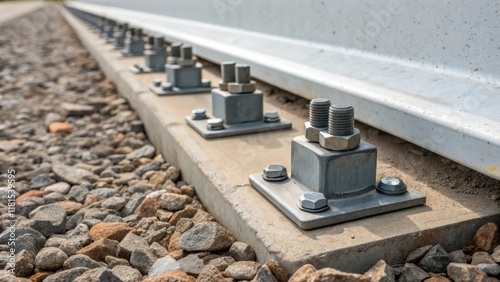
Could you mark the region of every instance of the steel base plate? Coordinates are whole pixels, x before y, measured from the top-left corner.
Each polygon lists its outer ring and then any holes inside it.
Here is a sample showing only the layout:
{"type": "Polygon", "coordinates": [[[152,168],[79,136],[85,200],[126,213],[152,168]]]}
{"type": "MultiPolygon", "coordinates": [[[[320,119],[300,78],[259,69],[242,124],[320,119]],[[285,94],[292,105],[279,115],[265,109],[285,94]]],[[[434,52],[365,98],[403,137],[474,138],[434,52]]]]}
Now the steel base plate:
{"type": "Polygon", "coordinates": [[[157,72],[157,73],[166,71],[164,70],[154,70],[150,68],[145,65],[137,65],[139,66],[134,65],[129,68],[131,72],[136,74],[147,73],[153,73],[157,72]]]}
{"type": "Polygon", "coordinates": [[[207,139],[225,137],[246,134],[278,130],[287,129],[291,128],[292,125],[290,121],[281,119],[279,122],[267,123],[263,121],[241,123],[239,124],[232,124],[228,125],[224,124],[224,129],[218,130],[208,130],[206,127],[206,120],[212,117],[207,117],[207,119],[201,120],[193,120],[191,116],[186,116],[185,119],[189,126],[190,126],[202,136],[207,139]]]}
{"type": "Polygon", "coordinates": [[[135,53],[130,53],[124,50],[125,51],[121,52],[118,58],[125,58],[136,57],[143,56],[143,54],[141,53],[133,54],[135,53]]]}
{"type": "Polygon", "coordinates": [[[374,188],[371,192],[361,195],[349,198],[341,199],[332,199],[328,200],[329,208],[325,211],[317,213],[311,213],[303,211],[299,208],[298,204],[299,196],[309,191],[301,186],[292,178],[279,182],[269,182],[264,180],[261,173],[256,173],[249,176],[250,184],[255,188],[277,207],[297,225],[302,229],[312,229],[339,223],[388,212],[425,204],[426,198],[423,194],[409,187],[408,192],[404,194],[395,196],[390,196],[379,193],[374,188]]]}
{"type": "Polygon", "coordinates": [[[211,92],[212,88],[213,87],[203,87],[183,88],[174,87],[170,90],[165,90],[160,86],[158,87],[151,83],[148,87],[149,89],[159,96],[175,95],[182,94],[192,94],[203,93],[207,93],[211,92]]]}

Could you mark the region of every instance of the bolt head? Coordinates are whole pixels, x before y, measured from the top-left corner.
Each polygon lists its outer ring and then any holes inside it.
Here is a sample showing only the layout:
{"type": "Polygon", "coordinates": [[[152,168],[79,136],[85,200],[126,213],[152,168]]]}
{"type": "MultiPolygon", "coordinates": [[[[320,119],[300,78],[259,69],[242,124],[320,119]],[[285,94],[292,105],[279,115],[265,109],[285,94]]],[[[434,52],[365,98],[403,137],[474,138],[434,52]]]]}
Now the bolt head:
{"type": "Polygon", "coordinates": [[[160,79],[155,79],[153,82],[154,86],[156,87],[160,87],[162,82],[162,80],[160,79]]]}
{"type": "Polygon", "coordinates": [[[208,79],[202,79],[201,82],[202,87],[211,87],[211,81],[208,79]]]}
{"type": "Polygon", "coordinates": [[[201,108],[197,109],[192,110],[192,114],[197,115],[204,115],[206,114],[206,110],[201,108]]]}
{"type": "Polygon", "coordinates": [[[264,168],[263,173],[263,178],[266,180],[273,181],[279,181],[288,178],[287,170],[285,169],[287,168],[282,165],[276,164],[272,164],[264,168]]]}
{"type": "Polygon", "coordinates": [[[211,126],[222,126],[223,124],[223,119],[219,118],[212,118],[207,120],[207,124],[211,126]]]}
{"type": "Polygon", "coordinates": [[[308,140],[312,142],[319,142],[319,134],[322,130],[323,131],[327,130],[327,128],[318,128],[314,127],[309,123],[311,122],[305,122],[304,127],[304,134],[307,140],[308,140]]]}
{"type": "Polygon", "coordinates": [[[173,85],[171,84],[173,83],[167,82],[161,84],[162,90],[166,91],[171,90],[172,90],[173,85]]]}
{"type": "Polygon", "coordinates": [[[328,205],[328,201],[327,200],[323,194],[318,192],[309,192],[301,195],[299,199],[299,203],[302,208],[309,210],[319,210],[324,208],[328,205]]]}
{"type": "Polygon", "coordinates": [[[329,150],[340,151],[344,151],[353,149],[360,145],[360,133],[359,129],[355,128],[353,134],[345,136],[332,135],[325,131],[320,132],[319,137],[319,142],[322,147],[329,150]]]}
{"type": "Polygon", "coordinates": [[[279,118],[279,114],[278,111],[274,110],[268,110],[264,113],[264,117],[267,118],[276,119],[274,118],[279,118]]]}
{"type": "Polygon", "coordinates": [[[406,185],[401,178],[389,176],[390,177],[385,177],[381,179],[377,185],[377,191],[383,194],[390,195],[399,195],[403,194],[407,192],[407,187],[406,185]]]}

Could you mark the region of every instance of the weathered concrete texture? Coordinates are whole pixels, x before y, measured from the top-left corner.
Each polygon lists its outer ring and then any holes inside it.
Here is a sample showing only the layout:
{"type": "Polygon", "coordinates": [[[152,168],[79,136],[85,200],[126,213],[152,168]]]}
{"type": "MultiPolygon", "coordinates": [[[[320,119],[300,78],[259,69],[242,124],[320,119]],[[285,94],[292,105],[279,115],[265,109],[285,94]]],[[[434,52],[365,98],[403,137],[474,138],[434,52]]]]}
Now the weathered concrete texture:
{"type": "MultiPolygon", "coordinates": [[[[6,1],[0,3],[0,11],[1,9],[0,18],[0,24],[2,24],[17,18],[21,16],[32,12],[43,7],[45,4],[41,1],[6,1]]],[[[30,23],[26,22],[27,28],[29,27],[30,23]]]]}
{"type": "MultiPolygon", "coordinates": [[[[204,108],[211,113],[211,96],[207,94],[159,97],[147,90],[147,86],[155,78],[164,78],[164,74],[133,75],[128,69],[133,63],[143,63],[143,58],[118,59],[118,53],[67,12],[63,11],[64,15],[110,79],[115,82],[121,94],[127,98],[139,114],[144,122],[149,138],[170,162],[178,166],[183,172],[183,177],[197,188],[197,194],[212,215],[233,232],[239,240],[249,243],[255,250],[258,260],[263,262],[272,257],[292,272],[305,263],[310,263],[319,268],[327,266],[350,272],[365,272],[382,257],[390,264],[403,261],[408,253],[421,246],[438,243],[448,250],[458,249],[469,242],[477,229],[488,220],[500,220],[500,209],[484,196],[457,194],[450,190],[443,192],[400,171],[408,185],[427,195],[427,205],[310,231],[304,231],[298,228],[248,184],[248,175],[262,171],[263,167],[272,163],[280,163],[290,168],[290,148],[292,138],[301,134],[304,120],[281,110],[282,117],[294,122],[292,130],[288,130],[218,139],[207,141],[186,125],[183,118],[195,108],[204,108]]],[[[214,81],[220,80],[212,74],[218,67],[212,67],[204,70],[203,76],[214,81]]],[[[264,102],[264,109],[271,108],[264,102]]]]}

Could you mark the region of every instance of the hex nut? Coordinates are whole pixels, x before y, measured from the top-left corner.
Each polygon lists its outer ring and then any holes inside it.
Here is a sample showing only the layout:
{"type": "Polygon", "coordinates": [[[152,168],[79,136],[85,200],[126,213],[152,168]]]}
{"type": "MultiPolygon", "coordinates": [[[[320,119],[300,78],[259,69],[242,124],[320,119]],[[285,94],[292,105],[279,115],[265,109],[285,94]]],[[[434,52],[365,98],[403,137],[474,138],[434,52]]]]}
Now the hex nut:
{"type": "Polygon", "coordinates": [[[225,83],[221,81],[223,80],[219,81],[218,86],[219,84],[219,89],[223,91],[228,91],[228,83],[225,83]]]}
{"type": "Polygon", "coordinates": [[[328,202],[324,195],[322,193],[316,192],[309,192],[302,194],[299,198],[299,206],[305,210],[308,211],[321,211],[325,209],[325,207],[328,207],[328,202]]]}
{"type": "Polygon", "coordinates": [[[206,122],[206,128],[209,130],[213,130],[213,131],[217,130],[221,130],[224,129],[223,120],[224,119],[218,118],[211,118],[213,119],[208,119],[206,122]]]}
{"type": "Polygon", "coordinates": [[[256,86],[255,82],[251,82],[249,83],[228,83],[228,92],[235,94],[251,93],[255,92],[256,88],[256,86]]]}
{"type": "Polygon", "coordinates": [[[329,134],[327,131],[320,132],[319,138],[319,142],[322,147],[326,149],[337,151],[344,151],[353,149],[360,145],[360,132],[358,128],[354,128],[354,133],[350,135],[344,136],[338,136],[329,134]]]}
{"type": "Polygon", "coordinates": [[[286,167],[283,166],[278,164],[273,164],[264,168],[262,176],[264,180],[271,181],[279,181],[284,180],[288,178],[286,167]]]}
{"type": "Polygon", "coordinates": [[[154,80],[153,81],[153,85],[156,87],[161,87],[162,81],[161,79],[156,79],[154,80]]]}
{"type": "Polygon", "coordinates": [[[181,66],[182,67],[191,67],[195,65],[197,61],[190,59],[179,58],[178,60],[177,58],[177,64],[181,66]]]}
{"type": "Polygon", "coordinates": [[[176,57],[170,56],[168,57],[167,58],[167,64],[170,65],[175,65],[177,64],[177,60],[180,58],[176,57]]]}
{"type": "Polygon", "coordinates": [[[208,79],[202,79],[201,82],[201,86],[204,87],[211,87],[211,81],[208,79]]]}
{"type": "Polygon", "coordinates": [[[389,176],[390,177],[385,177],[381,179],[378,183],[376,188],[378,192],[382,193],[383,194],[392,196],[397,195],[399,195],[407,193],[407,187],[403,180],[401,179],[402,178],[389,176]]]}
{"type": "Polygon", "coordinates": [[[272,123],[273,122],[278,122],[280,121],[280,117],[278,112],[275,110],[267,110],[264,114],[264,122],[272,123]]]}
{"type": "Polygon", "coordinates": [[[304,129],[305,127],[304,134],[306,138],[306,139],[312,142],[319,142],[319,134],[322,130],[323,131],[327,130],[327,128],[319,128],[313,127],[309,121],[304,123],[304,129]]]}

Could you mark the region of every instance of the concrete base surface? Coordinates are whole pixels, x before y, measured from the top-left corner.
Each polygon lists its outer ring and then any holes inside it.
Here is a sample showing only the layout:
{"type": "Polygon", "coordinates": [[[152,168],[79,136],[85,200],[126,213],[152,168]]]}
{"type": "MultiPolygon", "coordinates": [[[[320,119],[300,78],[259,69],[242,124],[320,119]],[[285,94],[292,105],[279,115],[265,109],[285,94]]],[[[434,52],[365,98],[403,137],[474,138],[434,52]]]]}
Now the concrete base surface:
{"type": "Polygon", "coordinates": [[[15,19],[21,16],[32,12],[41,8],[46,5],[41,1],[7,1],[3,2],[0,2],[0,24],[2,24],[15,19]]]}
{"type": "MultiPolygon", "coordinates": [[[[500,208],[482,195],[457,194],[450,189],[438,189],[431,184],[422,182],[401,170],[400,174],[409,187],[413,187],[427,197],[426,205],[402,210],[308,231],[300,229],[250,185],[248,179],[250,174],[260,172],[267,164],[280,163],[290,169],[291,143],[293,137],[303,134],[303,124],[305,120],[285,111],[280,111],[281,117],[293,122],[292,129],[206,140],[187,125],[183,118],[196,108],[205,108],[211,116],[211,94],[184,95],[160,97],[148,90],[148,86],[156,78],[163,78],[165,74],[132,74],[128,69],[135,63],[142,63],[144,58],[117,59],[118,51],[91,32],[84,24],[66,11],[61,11],[85,45],[94,56],[109,79],[115,83],[120,93],[126,97],[139,114],[144,123],[150,139],[168,161],[180,167],[185,180],[196,187],[197,194],[210,213],[235,234],[239,240],[249,243],[256,251],[258,260],[262,262],[268,259],[275,259],[291,272],[308,262],[319,268],[327,266],[350,272],[364,272],[382,258],[390,264],[402,262],[409,252],[423,245],[439,243],[447,250],[455,250],[467,244],[477,229],[487,221],[500,221],[500,208]]],[[[217,81],[218,66],[205,66],[202,77],[217,81]]],[[[265,100],[263,109],[270,109],[269,105],[265,100]]]]}

